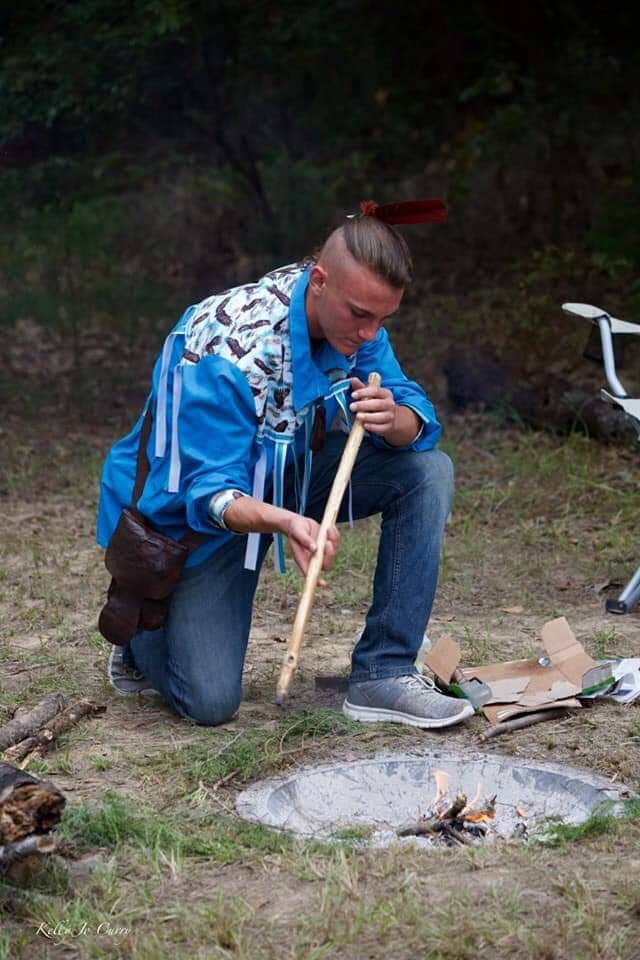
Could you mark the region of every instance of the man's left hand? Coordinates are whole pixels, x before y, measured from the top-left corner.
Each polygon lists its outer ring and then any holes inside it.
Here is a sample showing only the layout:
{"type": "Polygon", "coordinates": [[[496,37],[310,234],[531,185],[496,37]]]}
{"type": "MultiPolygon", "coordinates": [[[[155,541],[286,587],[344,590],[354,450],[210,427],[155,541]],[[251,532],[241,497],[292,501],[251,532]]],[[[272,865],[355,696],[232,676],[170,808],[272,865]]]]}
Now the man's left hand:
{"type": "Polygon", "coordinates": [[[352,399],[350,410],[363,424],[366,431],[381,437],[393,446],[405,446],[414,440],[420,428],[419,417],[409,408],[396,404],[392,392],[383,386],[369,386],[355,377],[351,379],[352,399]]]}

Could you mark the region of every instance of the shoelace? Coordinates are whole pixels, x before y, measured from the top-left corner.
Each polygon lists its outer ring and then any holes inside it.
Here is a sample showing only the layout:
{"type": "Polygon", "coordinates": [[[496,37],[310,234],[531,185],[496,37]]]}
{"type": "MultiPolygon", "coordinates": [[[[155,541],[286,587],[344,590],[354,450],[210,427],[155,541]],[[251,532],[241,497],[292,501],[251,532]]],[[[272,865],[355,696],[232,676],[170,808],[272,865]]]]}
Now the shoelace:
{"type": "Polygon", "coordinates": [[[422,689],[426,688],[430,690],[438,692],[435,683],[431,678],[421,674],[411,674],[400,677],[401,681],[407,686],[411,686],[422,689]]]}
{"type": "Polygon", "coordinates": [[[138,669],[127,664],[123,662],[122,667],[123,671],[125,672],[128,678],[134,681],[139,681],[145,679],[144,675],[138,669]]]}

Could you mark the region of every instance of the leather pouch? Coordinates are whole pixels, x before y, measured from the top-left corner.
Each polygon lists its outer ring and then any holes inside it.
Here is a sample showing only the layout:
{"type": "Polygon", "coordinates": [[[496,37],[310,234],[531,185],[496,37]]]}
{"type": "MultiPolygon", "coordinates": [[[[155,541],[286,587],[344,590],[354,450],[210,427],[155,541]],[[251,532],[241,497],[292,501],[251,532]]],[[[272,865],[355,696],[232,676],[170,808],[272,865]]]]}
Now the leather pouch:
{"type": "Polygon", "coordinates": [[[105,554],[105,565],[117,583],[135,596],[152,600],[162,600],[172,592],[178,580],[185,562],[190,552],[188,546],[154,530],[141,516],[128,509],[124,508],[105,554]]]}
{"type": "Polygon", "coordinates": [[[109,587],[107,601],[99,616],[98,627],[104,638],[116,645],[125,645],[139,629],[154,630],[164,625],[168,612],[170,596],[176,585],[190,551],[186,543],[176,541],[156,531],[137,513],[125,508],[122,513],[105,555],[105,564],[113,579],[109,587]]]}
{"type": "Polygon", "coordinates": [[[177,583],[189,554],[206,540],[206,536],[189,529],[178,542],[155,530],[138,510],[137,506],[149,469],[145,451],[150,434],[152,414],[150,405],[145,413],[138,449],[136,474],[131,507],[123,510],[105,554],[105,564],[112,578],[108,591],[107,600],[99,616],[98,627],[104,638],[116,645],[125,645],[138,630],[157,630],[165,623],[169,608],[171,595],[177,583]]]}

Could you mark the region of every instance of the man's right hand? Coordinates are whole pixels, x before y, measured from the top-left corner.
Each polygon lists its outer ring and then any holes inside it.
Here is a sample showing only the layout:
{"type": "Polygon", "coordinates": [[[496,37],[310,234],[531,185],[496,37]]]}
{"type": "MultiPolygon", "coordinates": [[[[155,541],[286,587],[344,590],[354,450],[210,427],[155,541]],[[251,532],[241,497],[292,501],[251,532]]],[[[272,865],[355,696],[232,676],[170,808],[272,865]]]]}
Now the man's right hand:
{"type": "MultiPolygon", "coordinates": [[[[263,533],[282,533],[287,537],[295,561],[302,573],[306,575],[311,558],[315,552],[320,526],[317,522],[310,518],[302,516],[289,510],[268,504],[249,496],[244,496],[231,502],[226,510],[225,519],[228,528],[238,533],[258,532],[263,533]]],[[[329,529],[325,546],[322,569],[329,570],[332,566],[340,541],[339,529],[334,525],[329,529]]],[[[323,580],[319,580],[320,585],[325,585],[323,580]]]]}
{"type": "MultiPolygon", "coordinates": [[[[295,561],[302,573],[306,575],[311,558],[315,554],[320,526],[317,522],[310,518],[290,513],[284,531],[287,537],[295,561]]],[[[340,542],[340,534],[338,529],[335,525],[328,529],[322,565],[323,570],[331,570],[340,542]]]]}

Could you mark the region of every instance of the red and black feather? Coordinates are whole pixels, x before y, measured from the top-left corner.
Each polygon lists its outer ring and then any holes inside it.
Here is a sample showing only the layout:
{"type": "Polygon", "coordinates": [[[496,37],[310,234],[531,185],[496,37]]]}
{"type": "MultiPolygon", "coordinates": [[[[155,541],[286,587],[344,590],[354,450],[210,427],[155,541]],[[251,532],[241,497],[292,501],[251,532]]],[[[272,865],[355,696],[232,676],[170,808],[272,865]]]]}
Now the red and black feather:
{"type": "Polygon", "coordinates": [[[428,198],[420,200],[396,202],[380,205],[373,201],[362,201],[360,205],[361,213],[365,215],[372,216],[390,225],[400,224],[433,223],[440,223],[446,221],[448,213],[445,203],[440,198],[428,198]]]}

